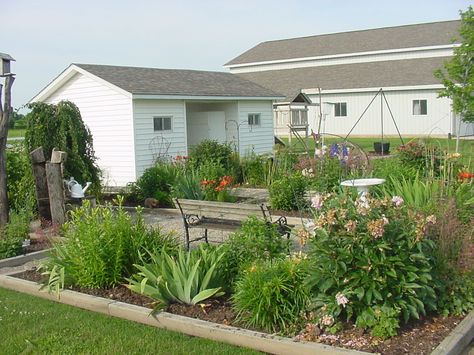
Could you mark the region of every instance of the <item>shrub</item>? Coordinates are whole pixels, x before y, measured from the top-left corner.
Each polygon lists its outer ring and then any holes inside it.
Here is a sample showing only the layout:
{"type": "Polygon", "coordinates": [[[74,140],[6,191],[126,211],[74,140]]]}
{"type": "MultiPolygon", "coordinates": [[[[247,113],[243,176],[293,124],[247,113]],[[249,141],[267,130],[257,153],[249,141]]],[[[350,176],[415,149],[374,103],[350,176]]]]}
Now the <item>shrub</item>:
{"type": "Polygon", "coordinates": [[[200,245],[197,249],[188,252],[180,249],[176,256],[170,256],[165,249],[160,252],[150,253],[151,262],[135,266],[139,271],[129,282],[128,288],[135,292],[151,297],[157,301],[155,310],[161,309],[172,303],[179,303],[195,305],[209,298],[223,295],[221,288],[223,284],[220,267],[221,260],[224,255],[220,247],[216,247],[200,245]]]}
{"type": "Polygon", "coordinates": [[[307,204],[304,197],[307,184],[307,180],[299,173],[295,173],[293,174],[284,176],[280,179],[273,182],[269,189],[270,199],[272,208],[278,210],[292,211],[293,210],[300,210],[305,208],[307,204]]]}
{"type": "Polygon", "coordinates": [[[116,211],[110,206],[93,208],[85,201],[84,205],[70,213],[70,221],[64,225],[64,240],[54,243],[50,259],[42,267],[49,278],[47,286],[50,290],[54,289],[58,291],[65,285],[74,285],[95,288],[105,288],[115,286],[125,278],[133,273],[133,265],[142,260],[148,260],[146,250],[154,251],[163,248],[175,250],[178,244],[172,235],[164,234],[158,229],[147,228],[138,208],[136,217],[133,222],[131,217],[120,205],[116,211]]]}
{"type": "Polygon", "coordinates": [[[276,261],[256,262],[245,270],[235,285],[235,292],[232,298],[233,307],[237,312],[237,319],[252,327],[260,328],[272,333],[277,331],[288,333],[291,328],[300,322],[308,304],[309,298],[309,293],[304,282],[307,273],[304,262],[299,259],[284,259],[276,261]]]}
{"type": "Polygon", "coordinates": [[[224,169],[224,174],[228,174],[233,175],[234,161],[233,151],[230,145],[217,142],[219,141],[206,139],[202,141],[197,145],[191,149],[189,156],[189,162],[192,168],[198,171],[203,164],[211,162],[218,164],[224,169]]]}
{"type": "Polygon", "coordinates": [[[42,146],[47,160],[50,159],[53,148],[57,148],[67,153],[67,159],[64,165],[64,173],[65,177],[73,177],[82,183],[89,181],[93,183],[92,190],[100,192],[100,171],[96,163],[96,159],[93,147],[92,135],[87,127],[82,120],[79,109],[72,102],[66,101],[61,101],[56,105],[52,105],[40,102],[29,104],[28,107],[33,110],[27,115],[27,129],[25,133],[25,140],[28,152],[42,146]]]}
{"type": "Polygon", "coordinates": [[[35,188],[31,165],[26,149],[23,143],[15,143],[12,148],[6,150],[7,178],[7,186],[8,198],[11,208],[15,211],[24,211],[31,214],[36,208],[36,203],[35,188]]]}
{"type": "MultiPolygon", "coordinates": [[[[394,312],[399,312],[405,321],[411,318],[419,318],[420,314],[425,314],[427,309],[436,309],[436,295],[433,286],[433,273],[431,261],[434,245],[425,235],[427,226],[436,222],[434,216],[425,217],[421,214],[410,211],[399,197],[391,199],[375,199],[368,196],[354,200],[345,195],[335,199],[328,195],[317,195],[312,201],[316,211],[315,223],[308,229],[314,234],[309,243],[309,272],[308,283],[314,296],[312,305],[317,309],[324,309],[324,314],[336,318],[354,319],[358,323],[374,329],[386,318],[377,318],[367,321],[367,317],[387,307],[387,317],[395,320],[394,312]]],[[[387,335],[392,331],[386,329],[387,335]]]]}
{"type": "Polygon", "coordinates": [[[276,225],[258,219],[252,216],[243,222],[241,229],[230,236],[228,240],[224,243],[223,248],[225,255],[222,268],[224,269],[227,282],[229,286],[238,274],[238,273],[250,263],[259,260],[271,260],[283,258],[289,250],[289,241],[280,235],[276,225]]]}
{"type": "Polygon", "coordinates": [[[421,172],[423,175],[427,175],[430,171],[437,173],[440,167],[440,150],[435,146],[428,146],[422,141],[412,141],[404,145],[398,146],[398,155],[400,160],[403,165],[421,172]]]}
{"type": "Polygon", "coordinates": [[[257,186],[266,186],[266,182],[265,177],[271,163],[270,158],[263,156],[254,154],[256,153],[251,153],[244,157],[241,162],[243,181],[244,185],[257,186]]]}
{"type": "Polygon", "coordinates": [[[31,217],[30,213],[22,212],[11,211],[9,215],[9,222],[3,230],[4,231],[0,230],[0,259],[12,257],[19,255],[22,251],[22,244],[25,239],[28,239],[29,228],[29,224],[31,217]]]}
{"type": "Polygon", "coordinates": [[[204,194],[201,187],[201,180],[197,173],[192,170],[188,172],[183,174],[179,174],[173,184],[171,188],[171,192],[174,197],[187,199],[200,200],[204,200],[204,194]]]}
{"type": "Polygon", "coordinates": [[[155,165],[145,170],[144,172],[135,184],[136,194],[139,199],[143,200],[150,197],[158,200],[161,206],[173,206],[171,198],[171,187],[174,183],[177,177],[177,170],[173,165],[165,162],[157,162],[155,165]]]}

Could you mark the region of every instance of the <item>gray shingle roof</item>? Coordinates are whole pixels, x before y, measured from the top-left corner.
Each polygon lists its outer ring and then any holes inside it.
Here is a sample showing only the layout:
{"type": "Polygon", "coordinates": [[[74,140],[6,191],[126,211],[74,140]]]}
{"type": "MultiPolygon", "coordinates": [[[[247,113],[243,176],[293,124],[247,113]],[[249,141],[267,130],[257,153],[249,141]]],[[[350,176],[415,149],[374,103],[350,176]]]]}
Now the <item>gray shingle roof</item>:
{"type": "Polygon", "coordinates": [[[224,65],[232,65],[257,62],[329,55],[374,51],[401,48],[407,48],[451,44],[454,37],[458,36],[459,20],[391,27],[320,35],[264,42],[259,44],[228,62],[224,65]]]}
{"type": "Polygon", "coordinates": [[[362,63],[342,65],[325,66],[255,72],[236,74],[245,79],[253,81],[272,90],[280,92],[286,95],[287,99],[292,99],[300,90],[320,87],[324,90],[339,89],[374,88],[401,86],[441,84],[433,75],[433,71],[442,67],[445,57],[437,57],[429,58],[362,63]]]}
{"type": "Polygon", "coordinates": [[[245,79],[229,73],[219,72],[188,70],[164,69],[115,66],[83,64],[73,64],[101,78],[122,89],[134,94],[167,95],[199,96],[250,97],[281,97],[282,95],[245,79]]]}

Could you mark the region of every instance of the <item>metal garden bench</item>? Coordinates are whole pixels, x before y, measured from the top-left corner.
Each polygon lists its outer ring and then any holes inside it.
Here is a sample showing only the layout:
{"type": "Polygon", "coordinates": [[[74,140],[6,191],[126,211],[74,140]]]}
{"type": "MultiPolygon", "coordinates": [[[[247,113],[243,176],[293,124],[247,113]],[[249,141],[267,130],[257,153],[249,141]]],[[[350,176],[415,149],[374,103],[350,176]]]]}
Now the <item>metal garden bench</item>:
{"type": "Polygon", "coordinates": [[[289,239],[292,226],[288,225],[286,217],[282,216],[273,222],[268,207],[264,204],[257,205],[255,204],[247,204],[196,200],[180,199],[174,199],[181,213],[183,220],[185,231],[185,246],[189,250],[190,243],[204,239],[208,244],[208,230],[217,230],[232,231],[240,228],[243,221],[252,216],[261,217],[265,222],[276,224],[281,235],[285,235],[289,239]],[[194,239],[190,239],[189,228],[199,228],[204,229],[204,234],[194,239]]]}

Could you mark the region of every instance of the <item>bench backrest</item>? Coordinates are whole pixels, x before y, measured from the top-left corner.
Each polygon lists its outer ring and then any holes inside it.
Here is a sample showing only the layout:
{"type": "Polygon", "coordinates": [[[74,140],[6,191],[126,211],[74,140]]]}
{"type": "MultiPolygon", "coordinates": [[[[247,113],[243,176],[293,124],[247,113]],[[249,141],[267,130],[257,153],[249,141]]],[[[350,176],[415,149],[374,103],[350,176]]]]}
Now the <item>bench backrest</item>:
{"type": "Polygon", "coordinates": [[[216,218],[230,220],[236,220],[241,221],[253,215],[259,218],[269,218],[270,214],[267,207],[263,204],[261,205],[220,202],[196,200],[180,199],[175,199],[176,203],[183,214],[192,215],[196,215],[200,217],[216,218]]]}

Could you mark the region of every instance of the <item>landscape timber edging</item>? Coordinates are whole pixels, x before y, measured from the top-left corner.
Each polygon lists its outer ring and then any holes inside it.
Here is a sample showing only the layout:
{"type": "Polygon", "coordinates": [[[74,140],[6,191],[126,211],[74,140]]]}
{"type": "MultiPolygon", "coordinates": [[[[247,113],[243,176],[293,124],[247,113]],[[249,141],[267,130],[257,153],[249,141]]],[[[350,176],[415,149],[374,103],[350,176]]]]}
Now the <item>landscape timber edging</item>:
{"type": "Polygon", "coordinates": [[[431,353],[431,355],[456,355],[461,354],[474,339],[474,311],[473,309],[456,327],[431,353]]]}
{"type": "Polygon", "coordinates": [[[7,267],[13,267],[20,266],[30,261],[35,260],[42,259],[48,256],[48,254],[51,249],[46,249],[42,250],[26,254],[0,260],[0,268],[7,267]]]}
{"type": "Polygon", "coordinates": [[[50,294],[44,290],[39,290],[40,284],[6,275],[0,275],[0,286],[9,289],[88,310],[152,326],[212,340],[231,344],[274,354],[291,354],[312,355],[316,354],[327,355],[361,355],[370,353],[330,346],[324,344],[309,342],[297,342],[287,338],[210,322],[164,312],[160,312],[150,317],[151,309],[68,290],[61,291],[59,300],[54,294],[50,294]]]}

